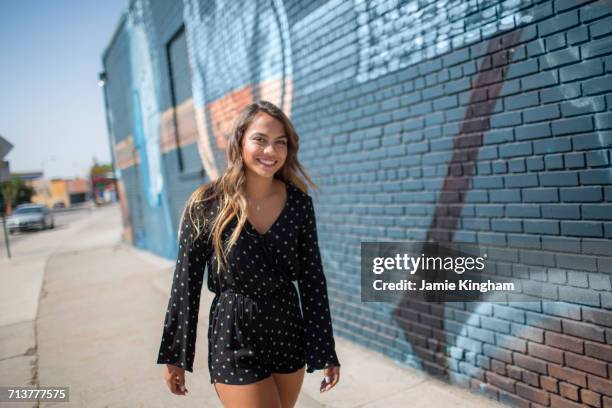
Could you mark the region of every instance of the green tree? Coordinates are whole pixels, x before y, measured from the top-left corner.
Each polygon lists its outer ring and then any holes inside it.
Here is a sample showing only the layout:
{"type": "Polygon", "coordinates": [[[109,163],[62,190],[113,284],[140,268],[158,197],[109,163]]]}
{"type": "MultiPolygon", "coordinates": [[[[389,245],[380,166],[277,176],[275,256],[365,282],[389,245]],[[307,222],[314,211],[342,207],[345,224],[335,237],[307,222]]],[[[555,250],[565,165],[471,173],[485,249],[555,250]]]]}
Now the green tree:
{"type": "Polygon", "coordinates": [[[98,164],[96,161],[90,169],[90,173],[91,177],[97,176],[100,177],[106,177],[108,173],[112,173],[113,168],[111,164],[98,164]]]}
{"type": "Polygon", "coordinates": [[[0,192],[6,213],[11,215],[13,208],[22,203],[27,203],[31,202],[31,198],[34,193],[33,187],[27,185],[22,179],[14,175],[12,175],[10,180],[0,183],[0,192]]]}

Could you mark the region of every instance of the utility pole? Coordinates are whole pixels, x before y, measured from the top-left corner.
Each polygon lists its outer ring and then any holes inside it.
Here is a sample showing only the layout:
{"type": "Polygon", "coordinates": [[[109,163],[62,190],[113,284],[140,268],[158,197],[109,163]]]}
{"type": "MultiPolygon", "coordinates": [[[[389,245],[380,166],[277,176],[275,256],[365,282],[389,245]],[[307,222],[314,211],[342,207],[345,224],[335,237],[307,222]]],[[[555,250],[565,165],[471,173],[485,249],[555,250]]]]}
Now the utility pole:
{"type": "MultiPolygon", "coordinates": [[[[4,235],[5,242],[7,253],[8,259],[11,259],[10,243],[7,226],[6,223],[6,217],[4,209],[2,212],[2,219],[4,235]]],[[[4,206],[4,201],[3,203],[3,208],[4,206]]]]}
{"type": "MultiPolygon", "coordinates": [[[[0,184],[10,181],[10,175],[9,162],[3,160],[4,158],[13,147],[14,146],[0,135],[0,184]]],[[[8,258],[11,259],[10,243],[6,219],[6,213],[9,202],[8,201],[9,197],[5,197],[5,188],[9,188],[9,186],[0,186],[0,214],[2,218],[4,237],[8,258]]]]}

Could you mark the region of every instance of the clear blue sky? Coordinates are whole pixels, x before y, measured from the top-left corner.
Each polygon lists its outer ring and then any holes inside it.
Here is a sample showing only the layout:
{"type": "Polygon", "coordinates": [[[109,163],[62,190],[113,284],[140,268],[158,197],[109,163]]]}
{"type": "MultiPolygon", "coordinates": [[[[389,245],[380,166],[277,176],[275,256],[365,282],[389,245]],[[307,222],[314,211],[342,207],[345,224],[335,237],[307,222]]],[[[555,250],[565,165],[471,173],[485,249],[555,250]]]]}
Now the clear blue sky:
{"type": "Polygon", "coordinates": [[[109,42],[122,13],[128,4],[128,0],[108,0],[103,2],[91,0],[41,0],[37,1],[0,1],[0,134],[14,146],[5,159],[9,161],[11,171],[44,171],[45,177],[68,177],[85,176],[95,156],[100,163],[110,163],[110,153],[106,128],[102,89],[97,86],[97,77],[101,69],[101,54],[109,42]]]}

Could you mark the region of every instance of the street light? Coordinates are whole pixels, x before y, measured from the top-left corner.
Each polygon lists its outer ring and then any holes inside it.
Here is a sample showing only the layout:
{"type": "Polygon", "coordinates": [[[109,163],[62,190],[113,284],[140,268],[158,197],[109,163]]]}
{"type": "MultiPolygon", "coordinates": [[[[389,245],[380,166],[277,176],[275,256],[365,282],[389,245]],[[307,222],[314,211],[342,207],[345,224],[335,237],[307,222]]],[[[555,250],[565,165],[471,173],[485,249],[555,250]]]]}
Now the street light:
{"type": "Polygon", "coordinates": [[[98,78],[98,86],[100,87],[104,87],[107,80],[107,76],[105,71],[103,71],[99,73],[98,78]]]}
{"type": "MultiPolygon", "coordinates": [[[[106,71],[101,71],[98,76],[98,85],[102,88],[104,101],[105,114],[109,144],[110,153],[112,169],[113,181],[115,191],[118,192],[118,186],[115,178],[116,170],[116,166],[114,146],[115,146],[113,131],[112,114],[109,105],[108,92],[108,88],[105,86],[108,81],[108,79],[106,71]]],[[[92,192],[94,187],[92,183],[92,192]]]]}

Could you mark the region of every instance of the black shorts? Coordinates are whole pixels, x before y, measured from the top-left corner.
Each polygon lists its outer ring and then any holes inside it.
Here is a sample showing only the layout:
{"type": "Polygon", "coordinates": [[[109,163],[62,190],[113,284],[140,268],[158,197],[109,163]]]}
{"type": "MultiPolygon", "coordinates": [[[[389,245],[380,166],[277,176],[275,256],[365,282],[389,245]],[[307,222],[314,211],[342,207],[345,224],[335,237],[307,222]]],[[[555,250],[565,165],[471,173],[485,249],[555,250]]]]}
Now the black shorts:
{"type": "Polygon", "coordinates": [[[257,295],[243,294],[231,291],[225,291],[215,296],[211,309],[209,327],[209,370],[211,383],[218,382],[228,384],[248,384],[267,378],[273,373],[293,373],[306,365],[304,345],[304,327],[299,305],[299,296],[294,285],[290,284],[286,290],[276,291],[271,295],[257,295]]]}

